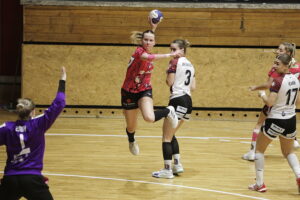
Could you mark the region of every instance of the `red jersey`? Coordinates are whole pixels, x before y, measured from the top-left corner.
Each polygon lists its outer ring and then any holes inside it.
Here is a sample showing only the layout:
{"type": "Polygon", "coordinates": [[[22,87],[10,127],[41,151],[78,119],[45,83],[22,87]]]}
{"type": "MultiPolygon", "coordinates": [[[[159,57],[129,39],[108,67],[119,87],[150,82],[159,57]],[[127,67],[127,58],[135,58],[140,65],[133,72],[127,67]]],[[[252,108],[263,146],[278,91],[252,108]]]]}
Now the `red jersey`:
{"type": "MultiPolygon", "coordinates": [[[[291,73],[296,75],[296,77],[298,77],[300,72],[300,64],[295,61],[290,68],[290,71],[291,73]]],[[[276,78],[281,76],[281,75],[277,73],[275,68],[273,67],[272,67],[268,74],[269,77],[276,78]]]]}
{"type": "Polygon", "coordinates": [[[126,75],[122,88],[127,91],[133,93],[138,93],[147,90],[152,89],[151,82],[151,73],[154,67],[152,61],[144,60],[140,58],[143,53],[145,52],[149,54],[143,47],[137,47],[129,62],[127,70],[126,75]]]}

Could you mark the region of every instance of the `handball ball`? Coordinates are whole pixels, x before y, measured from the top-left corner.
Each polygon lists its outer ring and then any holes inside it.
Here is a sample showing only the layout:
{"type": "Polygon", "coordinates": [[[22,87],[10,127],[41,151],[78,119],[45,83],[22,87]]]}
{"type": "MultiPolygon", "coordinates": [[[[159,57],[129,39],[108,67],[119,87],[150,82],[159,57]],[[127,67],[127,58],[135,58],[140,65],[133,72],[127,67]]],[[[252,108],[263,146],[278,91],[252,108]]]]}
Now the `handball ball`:
{"type": "Polygon", "coordinates": [[[163,20],[163,15],[161,11],[157,10],[152,10],[149,14],[150,19],[151,19],[153,24],[157,24],[157,23],[161,22],[162,18],[163,20]]]}

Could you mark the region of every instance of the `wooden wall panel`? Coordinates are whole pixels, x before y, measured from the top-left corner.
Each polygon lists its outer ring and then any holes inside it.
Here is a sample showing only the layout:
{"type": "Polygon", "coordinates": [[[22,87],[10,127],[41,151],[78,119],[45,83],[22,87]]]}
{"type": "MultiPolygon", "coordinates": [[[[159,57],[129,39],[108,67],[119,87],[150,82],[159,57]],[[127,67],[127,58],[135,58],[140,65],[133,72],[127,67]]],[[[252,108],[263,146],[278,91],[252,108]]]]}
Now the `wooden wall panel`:
{"type": "MultiPolygon", "coordinates": [[[[22,94],[22,96],[31,98],[38,104],[50,104],[56,92],[60,71],[60,66],[64,65],[67,69],[67,105],[107,105],[120,106],[120,89],[124,79],[128,61],[135,48],[130,46],[99,46],[53,45],[33,45],[25,44],[23,48],[22,94]]],[[[258,108],[262,106],[262,102],[257,96],[257,92],[249,92],[248,87],[255,84],[263,83],[267,78],[267,74],[273,62],[274,56],[272,49],[220,48],[190,48],[188,51],[188,57],[194,65],[196,70],[197,88],[193,95],[194,107],[226,107],[249,108],[258,108]]],[[[162,106],[168,104],[169,89],[165,83],[166,76],[165,71],[168,66],[168,59],[155,62],[155,67],[152,78],[154,98],[155,105],[162,106]]],[[[165,47],[155,47],[154,53],[165,53],[169,52],[169,48],[165,47]]]]}
{"type": "MultiPolygon", "coordinates": [[[[231,45],[254,46],[277,46],[279,42],[286,41],[291,41],[296,43],[300,43],[300,14],[299,10],[279,10],[235,9],[196,9],[162,8],[165,18],[157,30],[157,40],[158,44],[169,44],[172,37],[191,37],[194,45],[231,45]]],[[[127,44],[131,42],[127,39],[128,35],[131,31],[138,30],[142,31],[148,28],[147,21],[148,12],[153,8],[104,7],[78,7],[56,6],[24,6],[24,41],[47,42],[99,43],[116,43],[127,44]]]]}

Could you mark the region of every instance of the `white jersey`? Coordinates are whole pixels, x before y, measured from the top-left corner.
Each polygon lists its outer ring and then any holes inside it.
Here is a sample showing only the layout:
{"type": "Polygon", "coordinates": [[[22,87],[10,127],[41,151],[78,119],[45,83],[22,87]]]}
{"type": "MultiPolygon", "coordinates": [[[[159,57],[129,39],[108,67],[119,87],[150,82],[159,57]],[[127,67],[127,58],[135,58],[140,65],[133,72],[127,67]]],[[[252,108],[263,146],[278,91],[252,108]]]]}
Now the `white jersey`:
{"type": "Polygon", "coordinates": [[[296,107],[295,105],[298,93],[300,86],[298,78],[295,75],[291,74],[283,74],[282,76],[275,78],[270,89],[271,92],[275,92],[279,94],[278,95],[277,98],[268,115],[268,118],[283,119],[288,119],[296,115],[295,111],[296,107]]]}
{"type": "Polygon", "coordinates": [[[187,95],[191,96],[191,92],[190,88],[194,78],[195,72],[194,68],[190,61],[185,57],[181,57],[179,58],[175,58],[171,60],[169,64],[169,68],[166,73],[175,73],[175,79],[173,84],[171,87],[171,94],[170,99],[171,99],[182,96],[187,94],[187,95]]]}

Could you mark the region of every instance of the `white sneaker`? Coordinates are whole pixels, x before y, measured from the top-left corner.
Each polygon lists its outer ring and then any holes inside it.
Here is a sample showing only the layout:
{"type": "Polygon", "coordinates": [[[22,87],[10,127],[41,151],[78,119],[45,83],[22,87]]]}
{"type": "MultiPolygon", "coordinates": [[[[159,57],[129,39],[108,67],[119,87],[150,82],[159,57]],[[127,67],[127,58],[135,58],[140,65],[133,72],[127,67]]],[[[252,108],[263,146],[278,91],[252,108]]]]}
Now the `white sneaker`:
{"type": "Polygon", "coordinates": [[[167,118],[171,124],[172,128],[176,128],[178,124],[178,118],[175,112],[175,110],[173,106],[169,106],[167,107],[170,111],[167,117],[167,118]]]}
{"type": "Polygon", "coordinates": [[[296,149],[300,148],[300,145],[298,141],[296,140],[294,140],[294,148],[296,149]]]}
{"type": "Polygon", "coordinates": [[[173,165],[172,171],[173,169],[173,174],[183,173],[184,171],[182,164],[180,163],[181,164],[173,165]]]}
{"type": "Polygon", "coordinates": [[[153,172],[152,175],[153,177],[158,178],[163,178],[170,179],[174,178],[174,176],[172,170],[165,169],[161,169],[160,171],[153,172]]]}
{"type": "Polygon", "coordinates": [[[255,152],[252,150],[250,150],[250,151],[243,155],[242,158],[242,159],[250,161],[254,161],[255,159],[255,152]]]}
{"type": "Polygon", "coordinates": [[[129,142],[129,148],[130,152],[134,155],[138,155],[139,153],[139,147],[136,141],[134,142],[129,142]]]}

